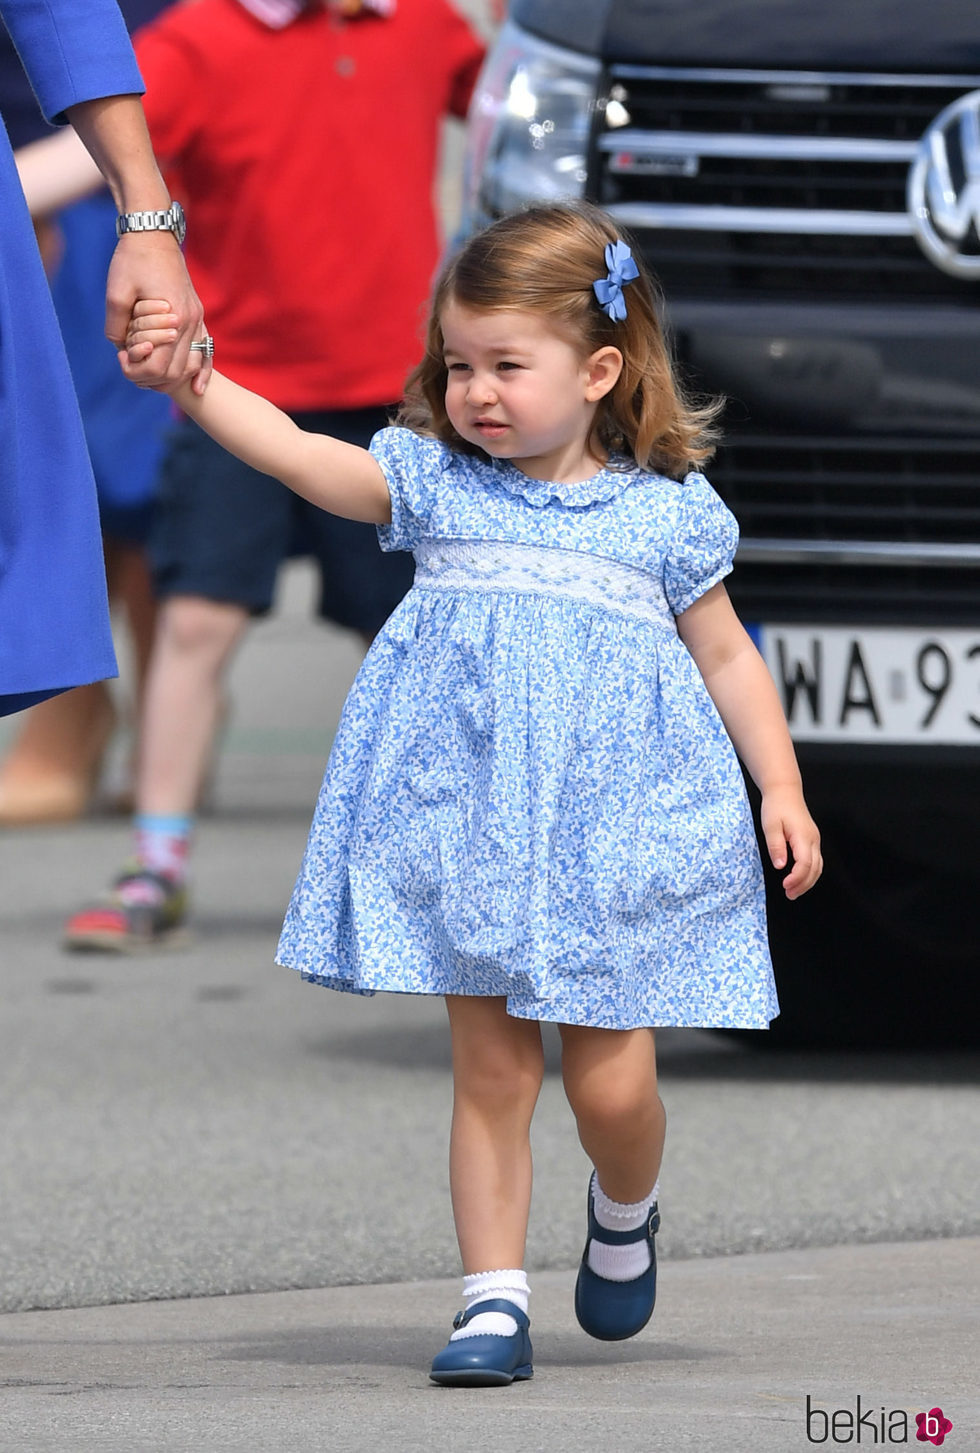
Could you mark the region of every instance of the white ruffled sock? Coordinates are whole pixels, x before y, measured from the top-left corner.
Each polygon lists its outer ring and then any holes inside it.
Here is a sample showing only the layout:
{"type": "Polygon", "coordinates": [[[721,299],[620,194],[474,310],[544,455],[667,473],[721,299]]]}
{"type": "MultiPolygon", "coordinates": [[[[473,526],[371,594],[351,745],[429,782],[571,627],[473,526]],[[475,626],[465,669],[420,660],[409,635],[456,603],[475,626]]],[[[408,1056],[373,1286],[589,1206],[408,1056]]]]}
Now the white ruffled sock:
{"type": "MultiPolygon", "coordinates": [[[[481,1302],[501,1298],[512,1303],[527,1314],[530,1291],[525,1271],[521,1269],[505,1269],[467,1275],[463,1277],[464,1310],[468,1311],[481,1302]]],[[[450,1340],[455,1341],[478,1335],[512,1336],[517,1330],[517,1320],[504,1313],[493,1311],[474,1315],[467,1324],[453,1332],[450,1340]]]]}
{"type": "MultiPolygon", "coordinates": [[[[623,1282],[632,1280],[642,1275],[651,1265],[650,1247],[647,1239],[620,1245],[607,1244],[594,1237],[589,1246],[588,1265],[596,1275],[612,1281],[623,1282]]],[[[659,1179],[647,1197],[636,1203],[617,1203],[603,1192],[595,1175],[593,1181],[593,1203],[595,1218],[601,1228],[612,1231],[625,1232],[639,1229],[646,1224],[653,1204],[658,1198],[659,1179]]]]}

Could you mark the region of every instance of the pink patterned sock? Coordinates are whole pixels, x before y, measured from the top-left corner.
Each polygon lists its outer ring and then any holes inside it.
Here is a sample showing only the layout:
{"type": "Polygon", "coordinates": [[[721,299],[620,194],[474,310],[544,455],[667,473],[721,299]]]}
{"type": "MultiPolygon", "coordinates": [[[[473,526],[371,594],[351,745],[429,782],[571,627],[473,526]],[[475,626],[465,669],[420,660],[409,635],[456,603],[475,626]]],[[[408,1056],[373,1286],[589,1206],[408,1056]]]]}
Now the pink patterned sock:
{"type": "Polygon", "coordinates": [[[189,815],[170,816],[139,814],[134,819],[137,858],[141,867],[168,879],[176,884],[182,884],[187,878],[189,849],[193,820],[189,815]]]}

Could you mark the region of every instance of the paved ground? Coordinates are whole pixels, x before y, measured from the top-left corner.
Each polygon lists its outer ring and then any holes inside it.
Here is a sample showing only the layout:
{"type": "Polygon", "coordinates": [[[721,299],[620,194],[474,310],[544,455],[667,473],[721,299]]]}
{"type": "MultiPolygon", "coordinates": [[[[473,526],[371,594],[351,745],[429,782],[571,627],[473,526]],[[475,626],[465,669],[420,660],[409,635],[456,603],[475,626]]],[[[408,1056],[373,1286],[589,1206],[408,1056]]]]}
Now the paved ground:
{"type": "Polygon", "coordinates": [[[5,1132],[0,1144],[0,1381],[5,1387],[0,1449],[440,1448],[465,1436],[472,1448],[789,1449],[807,1446],[805,1395],[825,1409],[944,1409],[956,1425],[950,1449],[980,1447],[975,1375],[978,1256],[977,1056],[773,1055],[695,1031],[663,1034],[660,1060],[671,1125],[663,1195],[663,1292],[654,1330],[622,1349],[592,1345],[574,1327],[568,1306],[574,1266],[581,1249],[585,1172],[552,1060],[536,1126],[537,1181],[530,1247],[538,1373],[533,1385],[467,1400],[428,1387],[424,1374],[457,1302],[456,1259],[444,1169],[450,1086],[442,1005],[432,1000],[355,1000],[310,988],[270,962],[339,703],[358,660],[349,642],[308,623],[308,576],[300,566],[289,573],[281,614],[255,631],[238,664],[228,736],[197,851],[195,941],[187,953],[132,960],[65,956],[56,944],[62,914],[103,882],[127,850],[125,823],[100,816],[73,827],[0,834],[0,1084],[5,1132]]]}
{"type": "Polygon", "coordinates": [[[980,1240],[798,1251],[666,1264],[655,1325],[630,1344],[594,1344],[576,1328],[570,1310],[573,1275],[565,1271],[539,1274],[533,1298],[536,1371],[533,1382],[492,1390],[442,1390],[427,1383],[427,1365],[454,1292],[440,1281],[6,1316],[0,1320],[4,1394],[0,1450],[131,1453],[135,1450],[233,1450],[421,1453],[459,1447],[478,1453],[591,1453],[597,1449],[658,1453],[792,1453],[818,1443],[854,1443],[863,1418],[862,1445],[877,1444],[876,1430],[886,1427],[889,1442],[916,1442],[915,1414],[940,1407],[953,1424],[947,1447],[969,1453],[980,1446],[980,1411],[976,1375],[976,1271],[980,1240]]]}
{"type": "MultiPolygon", "coordinates": [[[[195,942],[186,954],[135,961],[66,958],[56,946],[62,915],[105,880],[128,850],[124,823],[100,816],[72,828],[0,834],[0,1089],[5,1118],[0,1153],[0,1453],[208,1453],[226,1450],[367,1453],[463,1447],[473,1453],[699,1450],[714,1453],[787,1453],[816,1444],[916,1443],[914,1415],[939,1406],[954,1424],[946,1442],[953,1453],[980,1448],[977,1323],[979,1246],[976,1055],[772,1056],[695,1031],[663,1034],[660,1059],[671,1124],[664,1181],[660,1303],[652,1328],[627,1345],[593,1344],[576,1328],[570,1307],[586,1177],[552,1062],[536,1124],[537,1185],[530,1248],[536,1379],[511,1389],[462,1393],[431,1387],[425,1373],[458,1300],[457,1270],[444,1168],[450,1083],[441,1005],[419,1000],[352,1001],[307,988],[269,963],[341,699],[358,661],[349,639],[309,625],[310,578],[302,565],[287,572],[280,613],[253,633],[234,674],[233,709],[197,856],[195,942]]],[[[449,130],[441,201],[448,216],[458,206],[459,129],[449,130]]],[[[124,782],[127,746],[119,742],[109,786],[124,782]]]]}

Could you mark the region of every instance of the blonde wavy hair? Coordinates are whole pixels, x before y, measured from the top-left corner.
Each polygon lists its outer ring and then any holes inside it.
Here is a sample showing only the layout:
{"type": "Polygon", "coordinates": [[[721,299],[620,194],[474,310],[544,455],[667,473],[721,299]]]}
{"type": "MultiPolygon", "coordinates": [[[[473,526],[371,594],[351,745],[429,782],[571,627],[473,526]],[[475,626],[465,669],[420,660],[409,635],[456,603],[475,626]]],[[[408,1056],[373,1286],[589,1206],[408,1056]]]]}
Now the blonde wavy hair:
{"type": "Polygon", "coordinates": [[[626,456],[631,463],[678,477],[712,455],[717,436],[714,426],[725,400],[695,402],[687,397],[677,377],[659,319],[660,295],[635,245],[602,210],[587,203],[571,202],[533,206],[506,216],[471,238],[443,269],[432,298],[423,359],[410,375],[397,421],[419,433],[434,436],[459,452],[479,454],[479,448],[460,438],[444,408],[447,379],[441,317],[449,302],[479,311],[507,311],[544,313],[584,358],[609,344],[620,350],[625,364],[616,385],[598,404],[588,443],[599,456],[626,456]],[[629,243],[640,274],[624,288],[627,319],[614,322],[598,304],[592,282],[606,276],[605,246],[620,239],[629,243]]]}

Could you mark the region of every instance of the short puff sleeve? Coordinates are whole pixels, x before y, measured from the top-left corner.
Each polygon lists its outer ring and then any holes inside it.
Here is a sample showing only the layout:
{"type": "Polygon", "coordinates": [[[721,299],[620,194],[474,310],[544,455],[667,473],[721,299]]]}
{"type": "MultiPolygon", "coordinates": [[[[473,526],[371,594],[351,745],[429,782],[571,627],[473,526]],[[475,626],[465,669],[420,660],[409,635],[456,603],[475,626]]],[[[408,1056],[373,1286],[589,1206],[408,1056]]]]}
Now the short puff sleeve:
{"type": "Polygon", "coordinates": [[[679,615],[731,571],[739,537],[738,525],[733,515],[702,474],[694,472],[688,474],[680,487],[674,534],[668,546],[664,567],[664,589],[672,614],[679,615]]]}
{"type": "Polygon", "coordinates": [[[429,530],[429,524],[444,472],[451,462],[452,452],[439,440],[423,437],[406,428],[394,426],[379,431],[371,441],[370,451],[385,475],[391,500],[391,523],[378,527],[379,544],[384,551],[413,550],[429,530]]]}

